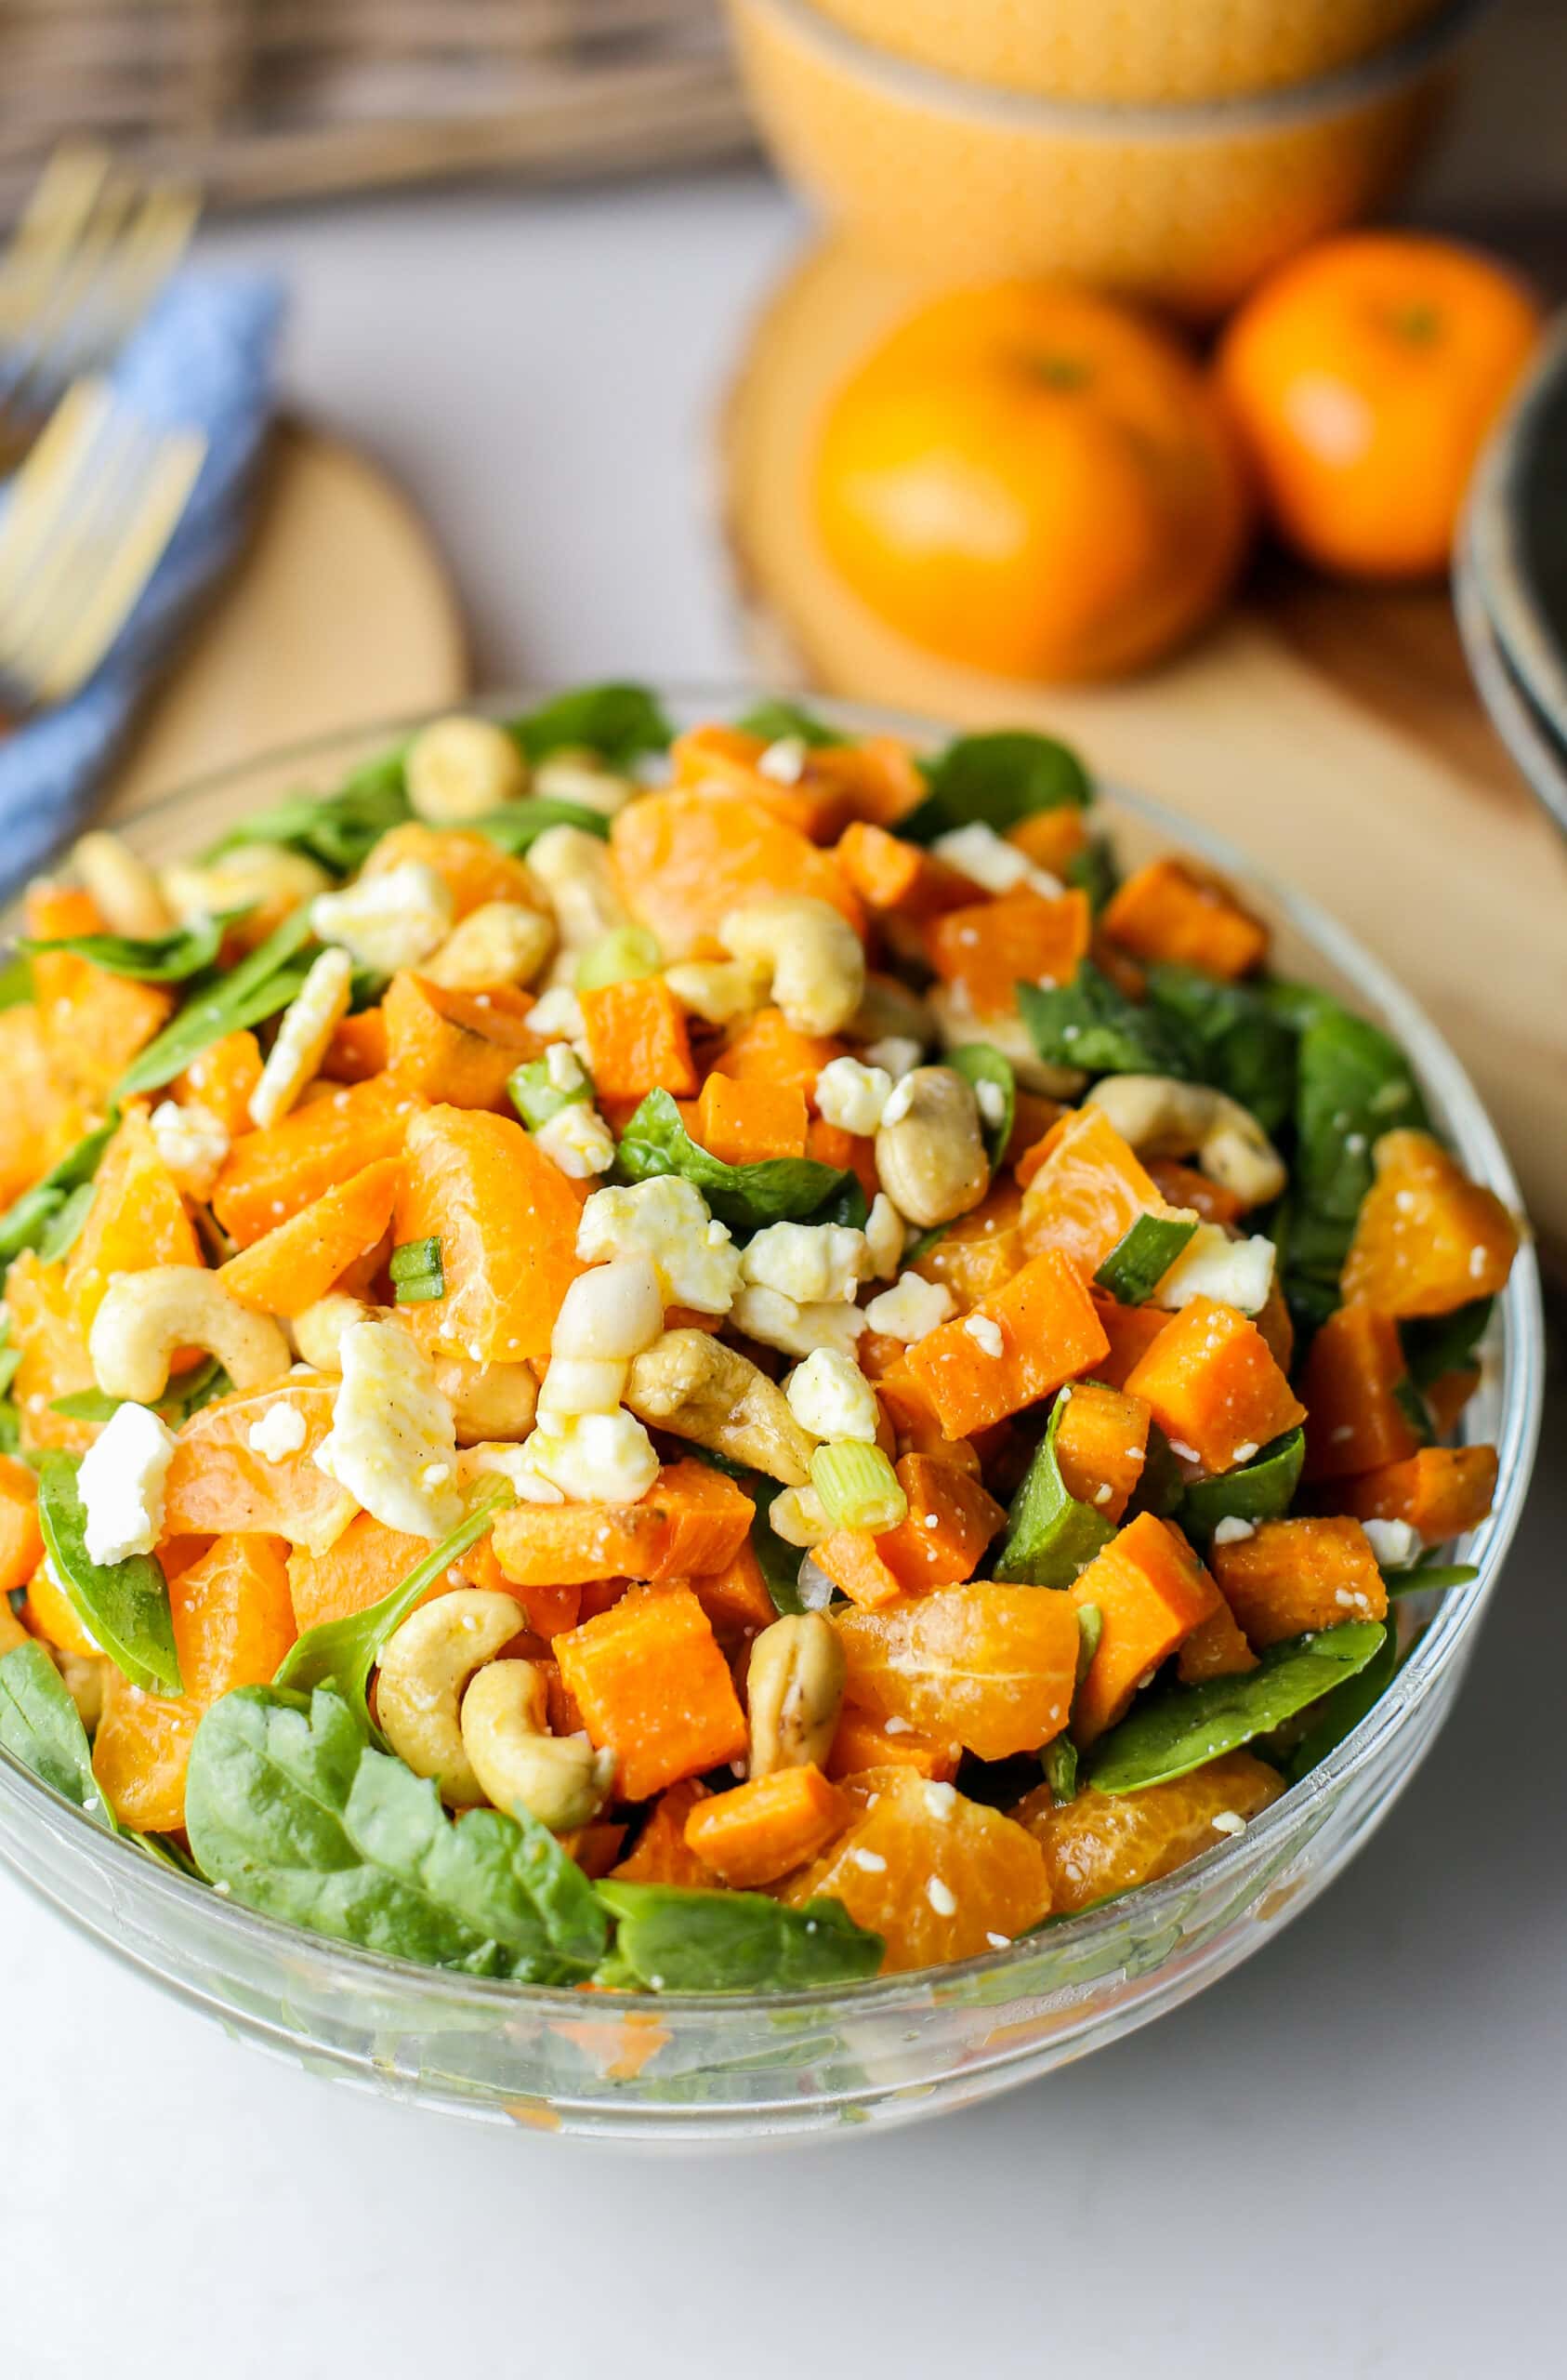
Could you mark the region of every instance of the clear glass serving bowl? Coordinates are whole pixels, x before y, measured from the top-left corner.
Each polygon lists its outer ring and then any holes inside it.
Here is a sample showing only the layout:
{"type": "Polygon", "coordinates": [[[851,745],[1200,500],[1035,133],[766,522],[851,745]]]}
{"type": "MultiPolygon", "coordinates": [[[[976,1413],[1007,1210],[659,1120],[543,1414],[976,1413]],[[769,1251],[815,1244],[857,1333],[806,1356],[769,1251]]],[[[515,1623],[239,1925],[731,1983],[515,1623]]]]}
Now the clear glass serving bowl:
{"type": "MultiPolygon", "coordinates": [[[[455,2114],[614,2139],[686,2144],[805,2135],[959,2108],[1031,2079],[1135,2029],[1223,1975],[1307,1907],[1376,1826],[1416,1770],[1455,1698],[1519,1518],[1536,1443],[1541,1390],[1542,1326],[1536,1261],[1525,1246],[1495,1318],[1467,1428],[1500,1447],[1497,1509],[1458,1551],[1481,1573],[1471,1587],[1431,1601],[1430,1624],[1389,1692],[1325,1763],[1248,1827],[1169,1879],[1047,1928],[994,1956],[823,1993],[770,1997],[578,1995],[431,1971],[328,1942],[240,1909],[106,1834],[0,1753],[0,1858],[31,1890],[112,1955],[230,2030],[317,2071],[455,2114]]],[[[1275,927],[1279,968],[1331,987],[1390,1030],[1411,1053],[1433,1114],[1469,1171],[1516,1208],[1520,1197],[1505,1154],[1461,1065],[1416,1006],[1342,930],[1307,900],[1258,879],[1232,846],[1146,800],[1115,791],[1105,807],[1124,851],[1185,844],[1238,879],[1275,927]]],[[[191,853],[244,814],[300,788],[329,790],[349,767],[417,722],[402,720],[270,756],[197,785],[141,813],[126,831],[157,861],[191,853]]],[[[733,713],[744,697],[709,689],[667,698],[678,720],[733,713]]],[[[823,703],[846,727],[895,728],[935,743],[939,729],[823,703]]],[[[540,697],[518,694],[486,707],[511,712],[540,697]]]]}

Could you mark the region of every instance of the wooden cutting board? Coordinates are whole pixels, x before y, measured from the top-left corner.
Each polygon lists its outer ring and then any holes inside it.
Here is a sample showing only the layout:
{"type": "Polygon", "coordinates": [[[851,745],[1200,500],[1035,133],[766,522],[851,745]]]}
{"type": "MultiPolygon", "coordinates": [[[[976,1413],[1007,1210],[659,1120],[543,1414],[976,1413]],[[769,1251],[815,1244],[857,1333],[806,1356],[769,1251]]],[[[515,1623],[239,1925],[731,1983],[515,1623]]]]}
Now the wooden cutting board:
{"type": "Polygon", "coordinates": [[[1560,1264],[1567,1263],[1567,845],[1513,771],[1469,683],[1444,594],[1346,591],[1268,563],[1238,608],[1184,656],[1137,681],[1094,690],[1035,689],[940,663],[886,630],[832,577],[811,533],[808,467],[823,403],[856,359],[921,293],[911,279],[828,245],[811,251],[781,285],[755,326],[724,422],[727,509],[732,552],[754,613],[758,659],[768,675],[966,724],[1038,723],[1077,744],[1100,774],[1152,793],[1230,835],[1269,870],[1308,891],[1349,925],[1420,998],[1477,1079],[1517,1166],[1536,1229],[1560,1264]]]}
{"type": "Polygon", "coordinates": [[[468,684],[465,633],[454,591],[431,536],[402,492],[364,456],[300,424],[285,421],[272,433],[246,549],[205,610],[113,778],[107,810],[121,815],[217,769],[313,735],[454,700],[468,684]]]}

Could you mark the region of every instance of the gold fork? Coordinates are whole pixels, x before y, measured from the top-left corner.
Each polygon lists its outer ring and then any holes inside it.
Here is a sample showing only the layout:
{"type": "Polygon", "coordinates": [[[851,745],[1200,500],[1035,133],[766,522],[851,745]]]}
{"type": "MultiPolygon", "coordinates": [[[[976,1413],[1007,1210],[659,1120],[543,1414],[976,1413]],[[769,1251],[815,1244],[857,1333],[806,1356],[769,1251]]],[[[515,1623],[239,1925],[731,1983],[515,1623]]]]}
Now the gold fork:
{"type": "Polygon", "coordinates": [[[95,143],[70,143],[59,150],[46,165],[0,262],[0,467],[27,444],[48,408],[72,380],[105,369],[184,252],[200,209],[193,192],[170,184],[143,185],[116,167],[108,151],[95,143]]]}
{"type": "Polygon", "coordinates": [[[205,453],[206,438],[197,430],[158,430],[124,406],[101,380],[75,383],[54,411],[12,483],[0,525],[0,714],[20,715],[64,700],[85,681],[124,626],[177,528],[205,453]]]}

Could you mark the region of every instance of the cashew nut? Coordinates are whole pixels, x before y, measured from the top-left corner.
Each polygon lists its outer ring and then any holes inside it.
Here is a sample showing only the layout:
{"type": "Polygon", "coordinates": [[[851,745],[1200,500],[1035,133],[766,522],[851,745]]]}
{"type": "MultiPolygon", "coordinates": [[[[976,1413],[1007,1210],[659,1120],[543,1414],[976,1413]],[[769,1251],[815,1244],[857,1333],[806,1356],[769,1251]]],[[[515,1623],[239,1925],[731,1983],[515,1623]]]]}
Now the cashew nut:
{"type": "Polygon", "coordinates": [[[849,1038],[859,1044],[895,1038],[915,1040],[923,1050],[938,1038],[936,1021],[927,1002],[894,976],[883,973],[868,974],[863,998],[847,1028],[849,1038]]]}
{"type": "Polygon", "coordinates": [[[310,858],[276,844],[240,845],[202,867],[178,863],[163,871],[160,880],[164,895],[180,921],[235,908],[254,907],[274,921],[331,887],[332,878],[310,858]]]}
{"type": "Polygon", "coordinates": [[[754,1779],[793,1766],[825,1764],[844,1700],[847,1664],[842,1638],[830,1620],[820,1612],[783,1617],[760,1632],[752,1644],[745,1680],[750,1747],[749,1773],[754,1779]]]}
{"type": "Polygon", "coordinates": [[[550,918],[518,902],[498,901],[481,905],[461,920],[420,971],[428,979],[450,990],[476,990],[530,983],[539,971],[554,947],[555,932],[550,918]]]}
{"type": "Polygon", "coordinates": [[[415,737],[404,759],[404,776],[410,804],[417,817],[435,826],[461,825],[525,794],[529,776],[520,750],[502,727],[485,718],[456,714],[432,721],[415,737]]]}
{"type": "Polygon", "coordinates": [[[542,887],[553,911],[560,948],[551,973],[551,981],[573,982],[576,956],[595,942],[631,922],[613,879],[608,847],[603,840],[583,828],[563,825],[547,828],[531,846],[527,857],[528,870],[542,887]]]}
{"type": "Polygon", "coordinates": [[[527,1436],[533,1423],[538,1395],[537,1380],[530,1366],[522,1362],[477,1363],[466,1357],[437,1351],[431,1359],[436,1386],[453,1408],[457,1445],[464,1447],[492,1441],[518,1441],[527,1436]]]}
{"type": "Polygon", "coordinates": [[[980,1038],[988,1042],[1011,1063],[1019,1088],[1059,1100],[1074,1100],[1088,1078],[1080,1070],[1055,1065],[1040,1058],[1020,1013],[977,1016],[955,986],[937,985],[929,993],[929,1003],[935,1014],[943,1046],[953,1050],[980,1038]]]}
{"type": "Polygon", "coordinates": [[[243,1306],[213,1274],[198,1266],[162,1265],[112,1276],[89,1332],[89,1355],[98,1387],[106,1395],[151,1406],[166,1391],[172,1355],[179,1347],[197,1346],[217,1357],[239,1391],[259,1390],[284,1377],[293,1363],[288,1342],[276,1320],[243,1306]]]}
{"type": "Polygon", "coordinates": [[[976,1094],[966,1078],[945,1066],[921,1066],[902,1079],[889,1100],[876,1141],[876,1164],[882,1186],[899,1212],[923,1230],[953,1220],[978,1205],[989,1186],[990,1170],[976,1094]]]}
{"type": "Polygon", "coordinates": [[[763,969],[731,960],[681,962],[664,970],[664,978],[670,991],[682,1007],[709,1024],[720,1025],[735,1023],[753,1014],[767,999],[767,974],[763,969]]]}
{"type": "Polygon", "coordinates": [[[511,1659],[491,1662],[475,1675],[461,1702],[461,1738],[467,1761],[486,1797],[497,1808],[511,1812],[520,1805],[556,1833],[589,1823],[605,1803],[612,1787],[617,1757],[610,1749],[596,1750],[584,1733],[560,1738],[547,1733],[545,1680],[532,1661],[511,1659]]]}
{"type": "Polygon", "coordinates": [[[824,901],[805,894],[773,897],[728,912],[718,926],[718,940],[732,958],[770,968],[771,997],[792,1029],[811,1036],[836,1034],[852,1020],[865,993],[865,959],[859,936],[839,911],[824,901]]]}
{"type": "Polygon", "coordinates": [[[713,1335],[693,1328],[668,1331],[631,1362],[624,1402],[639,1420],[722,1453],[793,1488],[808,1480],[813,1441],[795,1419],[784,1391],[745,1356],[713,1335]]]}
{"type": "Polygon", "coordinates": [[[562,747],[538,763],[533,774],[533,788],[543,798],[570,801],[612,816],[631,800],[639,788],[633,780],[606,769],[598,755],[588,750],[562,747]]]}
{"type": "Polygon", "coordinates": [[[151,869],[119,836],[98,830],[80,839],[73,852],[74,862],[109,932],[131,938],[151,938],[169,932],[175,919],[151,869]]]}
{"type": "Polygon", "coordinates": [[[353,1324],[372,1318],[374,1311],[367,1303],[343,1290],[331,1290],[292,1317],[289,1325],[299,1357],[317,1371],[336,1374],[342,1370],[339,1342],[344,1331],[353,1324]]]}
{"type": "Polygon", "coordinates": [[[1087,1095],[1086,1103],[1101,1110],[1132,1148],[1141,1154],[1182,1157],[1194,1154],[1201,1169],[1251,1208],[1265,1204],[1282,1193],[1288,1178],[1285,1166],[1256,1118],[1235,1100],[1213,1087],[1164,1077],[1126,1074],[1103,1078],[1087,1095]]]}
{"type": "Polygon", "coordinates": [[[469,1680],[524,1625],[520,1606],[511,1595],[467,1587],[443,1593],[415,1609],[381,1647],[376,1699],[377,1722],[397,1753],[416,1775],[436,1779],[443,1799],[454,1805],[480,1805],[489,1796],[465,1749],[458,1711],[469,1680]]]}

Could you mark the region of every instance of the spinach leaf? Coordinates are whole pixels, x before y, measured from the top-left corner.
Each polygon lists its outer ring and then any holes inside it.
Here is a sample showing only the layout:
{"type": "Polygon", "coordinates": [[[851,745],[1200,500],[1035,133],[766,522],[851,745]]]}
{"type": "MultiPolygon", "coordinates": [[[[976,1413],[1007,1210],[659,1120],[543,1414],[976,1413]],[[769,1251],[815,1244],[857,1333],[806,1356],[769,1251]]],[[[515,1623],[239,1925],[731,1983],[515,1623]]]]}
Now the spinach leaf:
{"type": "Polygon", "coordinates": [[[1064,1394],[1055,1400],[1044,1435],[1013,1498],[993,1567],[995,1580],[1052,1589],[1067,1589],[1115,1534],[1115,1527],[1100,1511],[1072,1497],[1061,1478],[1055,1446],[1068,1400],[1064,1394]]]}
{"type": "Polygon", "coordinates": [[[311,1627],[297,1638],[273,1676],[276,1688],[302,1693],[329,1685],[355,1714],[364,1714],[370,1677],[383,1644],[454,1561],[489,1531],[496,1513],[514,1501],[510,1484],[499,1479],[478,1498],[462,1522],[383,1599],[363,1610],[311,1627]]]}
{"type": "Polygon", "coordinates": [[[287,917],[251,954],[226,973],[197,980],[186,1003],[132,1063],[112,1093],[116,1102],[166,1084],[216,1039],[274,1015],[296,997],[309,969],[300,954],[312,936],[309,904],[303,904],[287,917]]]}
{"type": "Polygon", "coordinates": [[[1351,1622],[1270,1646],[1253,1671],[1169,1688],[1149,1699],[1100,1739],[1087,1757],[1089,1782],[1105,1792],[1122,1793],[1178,1777],[1273,1729],[1364,1668],[1380,1646],[1386,1631],[1376,1622],[1351,1622]]]}
{"type": "Polygon", "coordinates": [[[1011,1063],[987,1041],[961,1045],[945,1055],[944,1063],[969,1082],[980,1103],[981,1128],[992,1172],[1000,1167],[1012,1136],[1016,1111],[1016,1080],[1011,1063]]]}
{"type": "Polygon", "coordinates": [[[1299,1042],[1295,1115],[1296,1148],[1291,1192],[1282,1214],[1281,1275],[1292,1312],[1310,1329],[1317,1326],[1340,1303],[1339,1278],[1359,1209],[1374,1177],[1373,1148],[1383,1132],[1402,1126],[1422,1127],[1429,1117],[1404,1053],[1378,1028],[1319,994],[1299,1042]]]}
{"type": "Polygon", "coordinates": [[[1107,838],[1096,836],[1091,838],[1068,859],[1060,872],[1063,881],[1071,888],[1086,893],[1091,913],[1097,919],[1108,906],[1121,881],[1113,846],[1107,838]]]}
{"type": "Polygon", "coordinates": [[[0,1657],[0,1748],[108,1831],[120,1831],[93,1772],[89,1741],[75,1705],[56,1667],[41,1645],[30,1642],[0,1657]]]}
{"type": "Polygon", "coordinates": [[[797,1911],[760,1894],[603,1881],[598,1886],[599,1898],[619,1921],[612,1961],[604,1979],[637,1984],[654,1991],[728,1992],[802,1990],[859,1979],[878,1972],[884,1949],[882,1937],[858,1926],[839,1901],[819,1897],[797,1911]]]}
{"type": "Polygon", "coordinates": [[[30,963],[24,956],[15,955],[0,966],[0,1012],[33,1000],[34,989],[30,963]]]}
{"type": "Polygon", "coordinates": [[[1331,1690],[1323,1699],[1316,1715],[1291,1751],[1284,1765],[1286,1783],[1293,1785],[1315,1767],[1361,1723],[1378,1700],[1399,1668],[1397,1630],[1390,1625],[1382,1631],[1382,1641],[1360,1671],[1331,1690]]]}
{"type": "Polygon", "coordinates": [[[633,1183],[673,1173],[695,1183],[714,1214],[732,1230],[750,1231],[781,1220],[820,1220],[819,1210],[831,1199],[847,1193],[853,1177],[810,1158],[774,1158],[738,1167],[726,1164],[699,1146],[685,1130],[675,1099],[663,1089],[649,1092],[627,1122],[618,1148],[618,1172],[633,1183]]]}
{"type": "Polygon", "coordinates": [[[1474,1565],[1461,1564],[1444,1565],[1432,1562],[1418,1562],[1405,1568],[1384,1570],[1382,1574],[1386,1592],[1392,1599],[1425,1592],[1442,1593],[1472,1583],[1480,1574],[1474,1565]]]}
{"type": "Polygon", "coordinates": [[[638,684],[610,682],[573,690],[559,695],[536,710],[505,723],[528,761],[535,763],[556,750],[586,748],[614,768],[627,768],[643,755],[666,749],[675,732],[653,694],[638,684]]]}
{"type": "Polygon", "coordinates": [[[1297,1050],[1296,1034],[1257,990],[1245,985],[1223,982],[1173,962],[1158,962],[1148,971],[1150,1000],[1179,1021],[1193,1045],[1198,1078],[1221,1090],[1248,1110],[1269,1134],[1276,1132],[1288,1119],[1294,1104],[1297,1050]]]}
{"type": "Polygon", "coordinates": [[[606,840],[610,834],[611,820],[605,813],[580,803],[555,797],[528,796],[493,810],[470,821],[471,830],[481,833],[512,855],[523,855],[548,828],[565,824],[606,840]]]}
{"type": "Polygon", "coordinates": [[[133,1555],[111,1566],[93,1563],[86,1550],[86,1517],[77,1485],[77,1458],[53,1451],[44,1457],[39,1468],[38,1517],[45,1544],[55,1571],[72,1603],[104,1649],[131,1682],[150,1692],[178,1696],[183,1688],[174,1638],[166,1580],[153,1555],[133,1555]]]}
{"type": "Polygon", "coordinates": [[[771,697],[753,706],[734,723],[742,732],[764,738],[770,743],[796,737],[811,748],[823,748],[842,745],[847,739],[800,706],[785,699],[771,697]]]}
{"type": "Polygon", "coordinates": [[[246,844],[280,844],[310,857],[336,876],[356,873],[384,833],[412,817],[403,779],[403,747],[373,760],[352,774],[336,793],[326,796],[301,794],[258,813],[228,832],[207,853],[210,859],[246,844]]]}
{"type": "Polygon", "coordinates": [[[900,836],[928,843],[942,833],[981,822],[1001,835],[1033,814],[1068,805],[1086,808],[1092,800],[1092,787],[1081,761],[1070,748],[1053,738],[1029,731],[1005,731],[958,737],[926,765],[928,791],[914,811],[897,823],[900,836]]]}
{"type": "Polygon", "coordinates": [[[53,1264],[67,1255],[80,1236],[95,1197],[95,1184],[84,1182],[69,1193],[46,1223],[38,1240],[37,1252],[40,1263],[53,1264]]]}
{"type": "Polygon", "coordinates": [[[88,1133],[59,1159],[31,1189],[21,1194],[0,1218],[0,1267],[6,1267],[25,1250],[37,1248],[50,1223],[67,1203],[72,1193],[92,1180],[115,1127],[112,1121],[88,1133]]]}
{"type": "Polygon", "coordinates": [[[1182,1021],[1153,1004],[1131,1001],[1090,959],[1083,959],[1070,984],[1049,988],[1021,983],[1017,988],[1021,1012],[1040,1057],[1050,1064],[1091,1073],[1145,1073],[1192,1078],[1196,1070],[1192,1038],[1182,1021]]]}
{"type": "Polygon", "coordinates": [[[1288,1511],[1300,1477],[1306,1450],[1303,1432],[1298,1426],[1263,1448],[1253,1461],[1227,1474],[1196,1481],[1186,1488],[1174,1514],[1188,1536],[1205,1545],[1221,1521],[1232,1517],[1258,1524],[1284,1516],[1288,1511]]]}
{"type": "Polygon", "coordinates": [[[1490,1321],[1495,1301],[1489,1297],[1470,1302],[1443,1316],[1405,1321],[1399,1328],[1410,1381],[1417,1392],[1428,1389],[1445,1374],[1469,1368],[1490,1321]]]}
{"type": "MultiPolygon", "coordinates": [[[[153,1408],[171,1428],[176,1428],[190,1415],[233,1387],[228,1374],[216,1358],[209,1357],[191,1371],[178,1377],[153,1408]]],[[[73,1392],[50,1400],[50,1409],[67,1418],[99,1424],[107,1423],[126,1401],[95,1389],[73,1392]]]]}
{"type": "Polygon", "coordinates": [[[52,940],[25,940],[18,946],[30,953],[68,951],[118,976],[156,984],[180,983],[212,966],[217,958],[226,927],[246,911],[236,909],[207,917],[149,939],[135,939],[106,933],[91,933],[52,940]]]}
{"type": "Polygon", "coordinates": [[[192,1748],[186,1793],[186,1828],[201,1871],[244,1904],[328,1936],[416,1963],[540,1983],[579,1980],[601,1950],[605,1931],[564,1871],[571,1864],[536,1820],[487,1810],[448,1819],[434,1785],[370,1746],[367,1725],[337,1694],[323,1686],[309,1699],[266,1687],[244,1687],[220,1698],[203,1717],[192,1748]]]}

